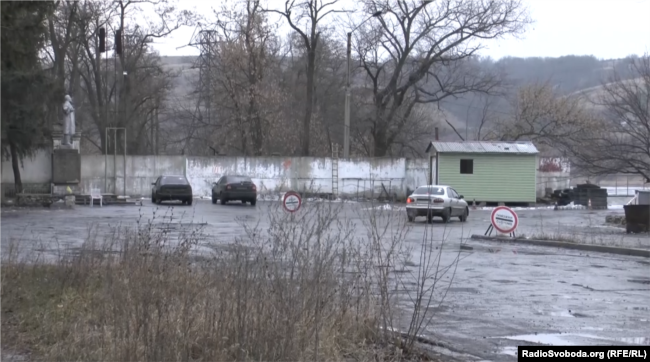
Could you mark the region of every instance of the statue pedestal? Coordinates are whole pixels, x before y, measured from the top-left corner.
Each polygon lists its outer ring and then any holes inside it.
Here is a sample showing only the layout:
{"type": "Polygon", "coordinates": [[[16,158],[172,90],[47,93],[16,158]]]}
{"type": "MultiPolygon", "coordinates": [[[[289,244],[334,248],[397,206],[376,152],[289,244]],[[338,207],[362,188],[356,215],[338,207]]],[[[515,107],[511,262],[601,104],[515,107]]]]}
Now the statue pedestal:
{"type": "Polygon", "coordinates": [[[68,199],[74,200],[74,193],[79,193],[80,189],[79,185],[81,180],[81,164],[80,145],[81,133],[77,132],[72,138],[72,145],[63,145],[63,133],[58,130],[52,132],[52,189],[55,194],[68,194],[66,197],[66,205],[70,202],[68,199]],[[73,194],[69,195],[68,186],[73,194]]]}
{"type": "Polygon", "coordinates": [[[64,199],[65,200],[64,202],[65,206],[69,208],[73,208],[75,205],[76,201],[76,197],[73,195],[66,195],[64,199]]]}
{"type": "Polygon", "coordinates": [[[80,148],[81,132],[76,132],[72,137],[72,145],[63,145],[63,139],[64,135],[62,131],[52,131],[52,150],[65,149],[74,149],[80,152],[80,148]]]}

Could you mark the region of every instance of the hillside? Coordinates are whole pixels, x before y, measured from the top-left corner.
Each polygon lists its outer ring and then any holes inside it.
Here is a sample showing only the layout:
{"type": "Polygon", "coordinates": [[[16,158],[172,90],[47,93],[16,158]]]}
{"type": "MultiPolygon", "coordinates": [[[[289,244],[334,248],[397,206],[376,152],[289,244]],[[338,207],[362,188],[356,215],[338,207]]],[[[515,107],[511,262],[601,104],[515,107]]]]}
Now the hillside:
{"type": "MultiPolygon", "coordinates": [[[[486,70],[499,70],[508,77],[502,95],[489,98],[490,112],[499,116],[508,116],[511,108],[510,101],[514,95],[514,89],[523,84],[535,82],[547,82],[560,92],[566,94],[581,94],[591,98],[600,92],[602,81],[615,71],[624,77],[629,76],[629,59],[601,60],[591,56],[566,56],[557,58],[519,58],[509,57],[494,61],[490,59],[481,59],[478,64],[486,70]]],[[[485,97],[470,94],[459,98],[447,98],[439,104],[443,112],[435,116],[442,126],[441,137],[452,140],[458,140],[458,136],[446,125],[444,119],[448,120],[464,137],[466,132],[465,128],[469,126],[468,139],[475,138],[475,129],[479,127],[484,111],[485,97]]],[[[200,72],[195,66],[196,57],[188,56],[168,56],[160,58],[166,69],[173,70],[177,75],[171,96],[174,101],[182,99],[190,103],[200,72]]]]}

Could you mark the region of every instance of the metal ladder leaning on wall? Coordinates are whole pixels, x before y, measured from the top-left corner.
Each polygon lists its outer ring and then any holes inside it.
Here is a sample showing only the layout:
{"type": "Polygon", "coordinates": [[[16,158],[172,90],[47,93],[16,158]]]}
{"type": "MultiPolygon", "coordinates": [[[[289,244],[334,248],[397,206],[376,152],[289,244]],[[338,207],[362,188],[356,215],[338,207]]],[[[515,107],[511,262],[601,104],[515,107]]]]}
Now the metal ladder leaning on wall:
{"type": "Polygon", "coordinates": [[[332,196],[335,200],[338,196],[338,181],[339,177],[338,176],[338,160],[339,162],[338,155],[338,144],[333,144],[332,147],[332,196]]]}

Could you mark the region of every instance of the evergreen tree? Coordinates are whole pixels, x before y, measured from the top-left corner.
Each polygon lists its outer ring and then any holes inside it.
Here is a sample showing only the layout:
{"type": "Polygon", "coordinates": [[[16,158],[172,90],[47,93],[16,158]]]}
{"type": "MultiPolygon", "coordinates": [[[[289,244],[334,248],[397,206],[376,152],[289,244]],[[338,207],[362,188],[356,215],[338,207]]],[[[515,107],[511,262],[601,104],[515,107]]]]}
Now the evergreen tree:
{"type": "Polygon", "coordinates": [[[48,72],[43,67],[42,56],[47,34],[46,18],[53,10],[53,2],[31,1],[1,1],[1,8],[1,99],[2,135],[2,156],[6,159],[11,159],[17,193],[22,192],[22,183],[20,175],[20,168],[23,158],[30,156],[38,149],[45,145],[46,138],[49,132],[45,123],[47,108],[53,95],[51,79],[48,72]]]}

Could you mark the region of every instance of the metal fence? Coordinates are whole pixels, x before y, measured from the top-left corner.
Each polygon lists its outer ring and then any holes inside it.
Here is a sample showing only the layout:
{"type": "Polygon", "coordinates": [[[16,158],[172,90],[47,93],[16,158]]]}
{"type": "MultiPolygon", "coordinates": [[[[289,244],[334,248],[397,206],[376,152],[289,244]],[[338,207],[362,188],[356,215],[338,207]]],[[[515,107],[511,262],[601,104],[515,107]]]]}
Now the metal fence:
{"type": "Polygon", "coordinates": [[[607,189],[607,193],[609,197],[634,197],[636,193],[636,190],[650,190],[650,183],[646,183],[642,176],[635,175],[606,175],[608,176],[592,177],[591,178],[585,177],[573,177],[570,183],[571,187],[588,182],[599,186],[602,188],[607,189]]]}

